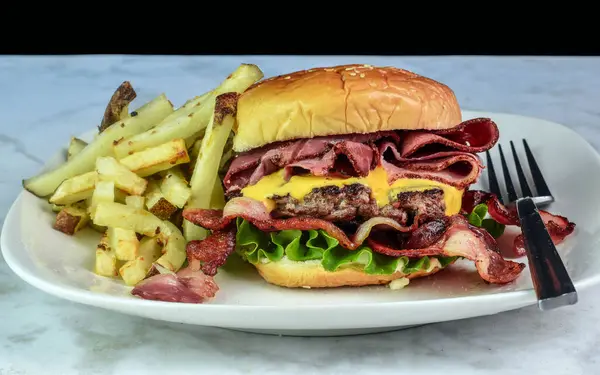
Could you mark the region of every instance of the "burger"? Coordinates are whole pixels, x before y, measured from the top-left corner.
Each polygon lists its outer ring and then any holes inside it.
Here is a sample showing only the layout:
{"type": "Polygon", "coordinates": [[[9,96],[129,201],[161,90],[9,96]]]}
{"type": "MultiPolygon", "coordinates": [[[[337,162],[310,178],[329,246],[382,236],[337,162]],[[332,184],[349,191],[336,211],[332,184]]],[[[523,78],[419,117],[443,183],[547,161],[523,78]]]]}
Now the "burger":
{"type": "Polygon", "coordinates": [[[283,287],[320,288],[387,284],[406,285],[408,280],[435,274],[461,258],[473,261],[480,276],[489,283],[506,283],[518,278],[525,264],[505,259],[498,250],[494,229],[502,228],[502,223],[489,219],[472,220],[474,196],[468,189],[480,176],[483,166],[478,155],[494,146],[499,137],[498,126],[489,118],[464,119],[454,92],[445,84],[403,69],[365,65],[344,65],[303,70],[266,79],[256,83],[238,97],[232,147],[235,153],[222,179],[226,202],[223,209],[186,209],[182,215],[187,220],[210,231],[206,238],[188,242],[188,258],[207,275],[214,275],[230,256],[236,254],[252,265],[266,282],[283,287]],[[472,204],[465,211],[465,200],[472,204]]]}

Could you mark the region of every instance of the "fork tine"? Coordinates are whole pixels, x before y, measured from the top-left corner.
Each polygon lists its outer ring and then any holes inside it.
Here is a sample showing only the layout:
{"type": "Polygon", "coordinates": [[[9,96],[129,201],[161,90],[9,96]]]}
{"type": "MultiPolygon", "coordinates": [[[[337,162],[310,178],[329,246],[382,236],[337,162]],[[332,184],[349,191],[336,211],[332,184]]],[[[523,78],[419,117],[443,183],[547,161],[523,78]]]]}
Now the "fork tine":
{"type": "Polygon", "coordinates": [[[512,151],[513,157],[516,167],[519,183],[521,187],[522,196],[527,197],[533,197],[533,195],[528,184],[524,173],[518,158],[514,145],[513,141],[511,139],[510,143],[512,151]]]}
{"type": "Polygon", "coordinates": [[[531,173],[535,187],[539,196],[552,196],[552,195],[545,181],[539,168],[527,143],[525,139],[522,139],[531,173]]]}
{"type": "Polygon", "coordinates": [[[502,196],[494,168],[489,151],[486,149],[486,157],[488,172],[487,170],[490,191],[495,195],[496,195],[501,204],[503,201],[502,196]]]}
{"type": "Polygon", "coordinates": [[[502,167],[505,182],[509,200],[509,202],[517,201],[518,197],[515,190],[505,158],[500,144],[498,144],[502,167]]]}

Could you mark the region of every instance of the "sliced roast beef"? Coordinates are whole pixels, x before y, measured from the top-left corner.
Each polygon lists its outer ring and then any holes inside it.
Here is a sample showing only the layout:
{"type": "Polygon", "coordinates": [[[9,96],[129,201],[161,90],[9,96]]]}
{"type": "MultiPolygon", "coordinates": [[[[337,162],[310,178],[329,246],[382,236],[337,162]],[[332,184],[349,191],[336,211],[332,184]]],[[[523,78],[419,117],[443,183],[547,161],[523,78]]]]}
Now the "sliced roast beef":
{"type": "Polygon", "coordinates": [[[420,157],[416,159],[408,159],[401,157],[395,145],[390,142],[385,142],[380,147],[381,159],[380,163],[387,173],[388,177],[388,183],[391,184],[397,180],[402,178],[425,179],[438,181],[448,185],[453,186],[459,189],[463,189],[476,182],[483,168],[483,166],[477,156],[468,152],[455,151],[441,152],[420,157]]]}
{"type": "Polygon", "coordinates": [[[191,303],[201,303],[214,297],[219,290],[218,286],[212,277],[199,270],[195,270],[190,267],[186,267],[175,273],[160,273],[143,280],[134,287],[131,293],[143,299],[168,302],[191,303]]]}
{"type": "Polygon", "coordinates": [[[286,171],[288,177],[296,173],[313,173],[317,175],[324,175],[334,167],[339,159],[350,161],[350,166],[358,169],[353,175],[366,175],[371,168],[373,163],[369,162],[365,163],[364,160],[370,161],[374,160],[373,146],[369,147],[374,142],[379,139],[384,138],[399,140],[398,135],[394,132],[379,132],[368,134],[357,134],[328,137],[318,137],[293,141],[279,142],[271,144],[239,154],[232,161],[224,180],[226,193],[239,190],[248,185],[254,184],[264,176],[290,165],[286,171]],[[297,163],[301,161],[307,161],[304,163],[297,163]]]}
{"type": "Polygon", "coordinates": [[[467,120],[453,129],[426,132],[418,131],[379,132],[368,134],[359,134],[331,137],[320,137],[275,143],[237,155],[232,162],[224,179],[225,191],[229,198],[235,196],[246,186],[255,184],[263,177],[280,169],[285,169],[285,176],[288,180],[294,175],[303,174],[340,177],[365,176],[374,168],[381,164],[388,172],[391,179],[404,178],[422,178],[438,180],[448,184],[462,188],[474,182],[481,171],[481,164],[473,153],[490,149],[498,141],[498,129],[494,122],[486,118],[467,120]]]}
{"type": "Polygon", "coordinates": [[[483,152],[491,148],[499,140],[499,131],[496,125],[491,119],[483,118],[478,118],[465,121],[455,128],[430,132],[432,131],[420,131],[408,132],[403,135],[400,149],[400,153],[403,158],[416,158],[438,152],[456,150],[471,153],[476,153],[483,152]]]}

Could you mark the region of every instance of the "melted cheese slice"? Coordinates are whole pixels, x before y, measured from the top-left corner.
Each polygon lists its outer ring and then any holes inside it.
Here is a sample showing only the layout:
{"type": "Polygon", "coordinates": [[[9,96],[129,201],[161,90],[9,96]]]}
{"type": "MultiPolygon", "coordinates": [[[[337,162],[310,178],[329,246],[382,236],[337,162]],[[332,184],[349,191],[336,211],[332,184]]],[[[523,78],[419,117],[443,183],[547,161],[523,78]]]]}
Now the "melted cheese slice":
{"type": "Polygon", "coordinates": [[[398,179],[392,185],[388,184],[387,173],[382,167],[378,167],[365,177],[339,178],[312,176],[292,176],[289,181],[285,181],[283,169],[264,177],[255,184],[244,188],[241,192],[243,196],[262,201],[269,210],[274,209],[274,202],[269,198],[274,195],[284,196],[288,194],[292,197],[300,201],[315,188],[335,185],[339,187],[356,183],[364,185],[370,188],[373,196],[380,208],[396,200],[395,198],[400,192],[417,191],[423,191],[434,188],[440,188],[444,193],[446,212],[447,216],[458,214],[462,204],[462,196],[464,191],[443,183],[426,179],[398,179]]]}

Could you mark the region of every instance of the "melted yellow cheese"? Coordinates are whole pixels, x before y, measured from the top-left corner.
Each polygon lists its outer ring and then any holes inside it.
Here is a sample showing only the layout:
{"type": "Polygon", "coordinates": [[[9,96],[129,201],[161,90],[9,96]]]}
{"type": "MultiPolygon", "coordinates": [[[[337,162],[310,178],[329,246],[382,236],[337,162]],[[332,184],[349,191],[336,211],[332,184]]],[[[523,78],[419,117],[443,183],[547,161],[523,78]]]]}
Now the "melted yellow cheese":
{"type": "Polygon", "coordinates": [[[426,179],[399,179],[389,186],[386,171],[382,167],[378,167],[365,177],[339,178],[312,176],[292,176],[289,181],[285,181],[283,169],[264,177],[255,184],[244,188],[241,192],[243,196],[262,201],[269,210],[274,209],[274,202],[269,198],[275,195],[284,196],[288,194],[292,197],[300,201],[315,188],[335,185],[339,187],[356,183],[364,185],[370,188],[373,196],[380,208],[390,203],[390,198],[394,199],[399,193],[411,191],[423,191],[434,188],[439,188],[443,190],[446,210],[446,215],[453,215],[458,213],[461,207],[462,197],[464,191],[443,183],[426,179]]]}

